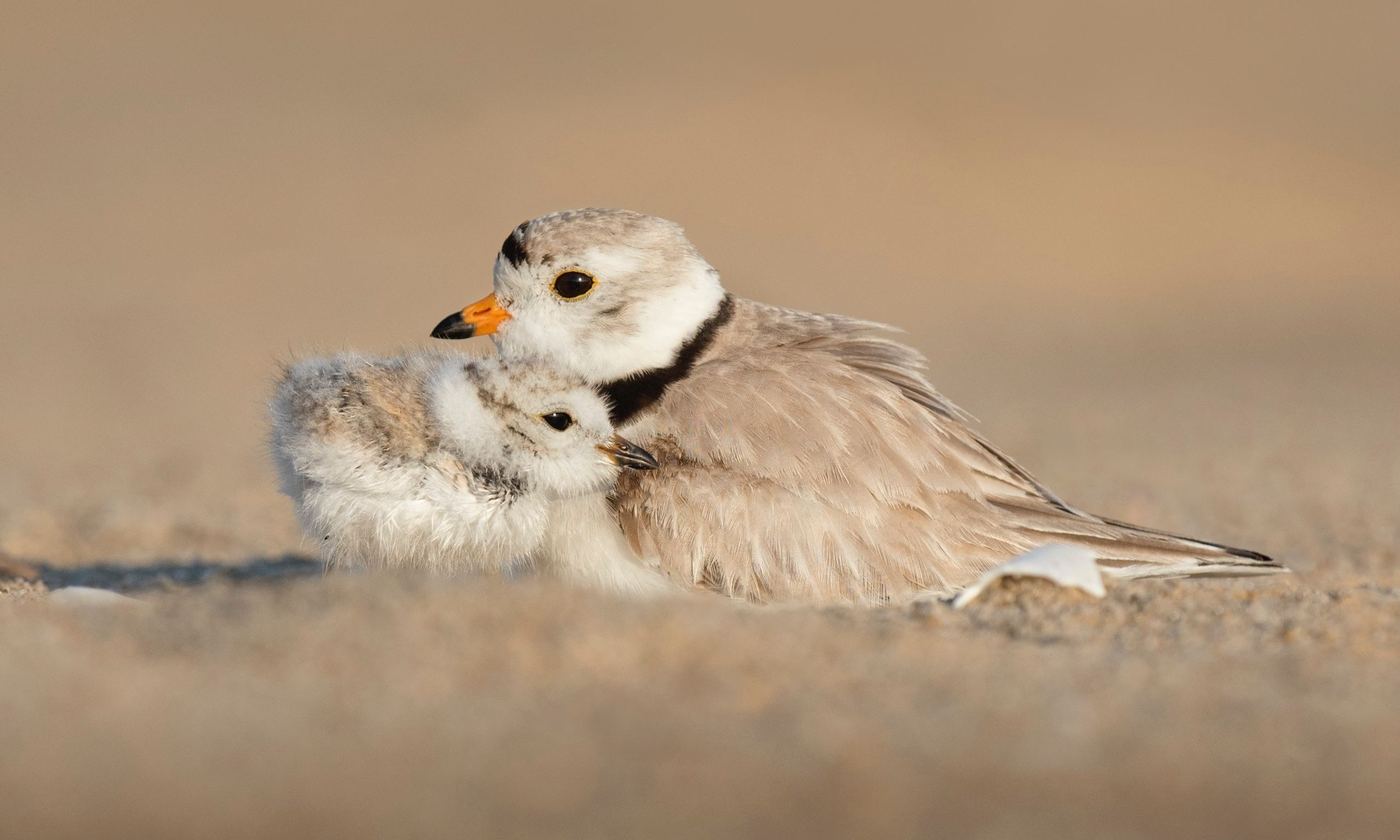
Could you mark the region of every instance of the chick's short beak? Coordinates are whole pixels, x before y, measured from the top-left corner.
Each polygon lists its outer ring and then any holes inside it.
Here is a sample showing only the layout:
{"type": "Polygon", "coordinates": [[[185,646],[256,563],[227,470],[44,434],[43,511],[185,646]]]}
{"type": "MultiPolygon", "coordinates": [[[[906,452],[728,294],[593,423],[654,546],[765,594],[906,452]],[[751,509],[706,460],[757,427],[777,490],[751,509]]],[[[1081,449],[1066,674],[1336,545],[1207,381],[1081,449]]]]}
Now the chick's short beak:
{"type": "Polygon", "coordinates": [[[653,455],[641,447],[614,433],[605,444],[600,444],[597,448],[606,455],[611,462],[620,467],[642,470],[649,470],[658,468],[659,464],[653,455]]]}
{"type": "Polygon", "coordinates": [[[445,339],[461,339],[492,334],[510,317],[509,313],[500,306],[494,292],[463,309],[444,318],[431,332],[431,337],[445,339]]]}

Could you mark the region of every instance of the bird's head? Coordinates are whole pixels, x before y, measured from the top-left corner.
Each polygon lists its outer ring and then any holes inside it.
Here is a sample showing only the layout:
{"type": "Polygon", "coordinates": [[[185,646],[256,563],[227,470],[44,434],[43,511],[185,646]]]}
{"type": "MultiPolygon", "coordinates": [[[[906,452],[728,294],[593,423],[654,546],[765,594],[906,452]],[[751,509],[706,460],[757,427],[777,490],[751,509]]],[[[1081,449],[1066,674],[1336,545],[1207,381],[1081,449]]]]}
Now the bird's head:
{"type": "Polygon", "coordinates": [[[650,453],[618,435],[610,424],[607,403],[591,387],[534,365],[510,364],[493,358],[447,363],[429,383],[429,404],[446,446],[460,455],[464,462],[479,466],[490,480],[506,482],[556,500],[610,490],[622,469],[652,469],[658,465],[650,453]]]}
{"type": "Polygon", "coordinates": [[[626,210],[587,209],[557,212],[521,224],[509,233],[494,264],[494,293],[442,320],[431,334],[442,339],[490,335],[504,358],[539,358],[590,383],[601,384],[671,364],[682,345],[718,310],[725,294],[716,271],[701,257],[677,223],[626,210]]]}

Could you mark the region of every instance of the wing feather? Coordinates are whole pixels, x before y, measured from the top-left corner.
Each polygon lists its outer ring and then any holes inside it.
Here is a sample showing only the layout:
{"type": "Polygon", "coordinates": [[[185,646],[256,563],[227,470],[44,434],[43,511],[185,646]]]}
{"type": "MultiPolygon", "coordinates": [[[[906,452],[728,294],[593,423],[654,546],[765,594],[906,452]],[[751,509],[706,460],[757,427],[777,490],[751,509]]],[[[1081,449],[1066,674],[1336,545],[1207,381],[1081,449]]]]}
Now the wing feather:
{"type": "Polygon", "coordinates": [[[677,383],[644,421],[652,437],[643,442],[663,463],[655,472],[626,475],[613,496],[620,524],[645,560],[685,583],[756,601],[831,600],[881,602],[921,593],[952,591],[1014,555],[1050,541],[1088,544],[1126,575],[1144,576],[1143,564],[1180,575],[1180,568],[1273,567],[1269,558],[1093,517],[1066,504],[968,426],[968,416],[930,385],[920,353],[878,334],[880,325],[839,316],[811,315],[741,301],[738,334],[677,383]]]}

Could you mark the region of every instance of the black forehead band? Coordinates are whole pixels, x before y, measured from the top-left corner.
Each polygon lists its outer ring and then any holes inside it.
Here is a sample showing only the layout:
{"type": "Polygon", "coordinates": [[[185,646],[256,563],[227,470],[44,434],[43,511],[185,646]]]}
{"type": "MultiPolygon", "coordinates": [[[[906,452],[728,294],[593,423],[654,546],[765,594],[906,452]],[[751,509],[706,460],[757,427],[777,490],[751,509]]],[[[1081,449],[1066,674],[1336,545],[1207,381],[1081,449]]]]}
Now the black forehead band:
{"type": "Polygon", "coordinates": [[[514,266],[518,267],[528,260],[521,241],[526,223],[522,223],[507,236],[501,248],[501,254],[514,266]]]}

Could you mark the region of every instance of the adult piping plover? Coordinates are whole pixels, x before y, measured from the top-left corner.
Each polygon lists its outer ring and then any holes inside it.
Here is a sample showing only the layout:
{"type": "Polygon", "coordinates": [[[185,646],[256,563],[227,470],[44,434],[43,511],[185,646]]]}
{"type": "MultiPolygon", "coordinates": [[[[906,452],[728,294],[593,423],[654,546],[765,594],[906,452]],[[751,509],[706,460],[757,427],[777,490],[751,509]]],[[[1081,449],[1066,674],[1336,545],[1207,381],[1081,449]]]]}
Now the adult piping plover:
{"type": "MultiPolygon", "coordinates": [[[[431,334],[444,339],[491,334],[503,358],[540,357],[598,387],[610,399],[613,423],[654,452],[662,466],[649,474],[624,477],[613,494],[614,512],[634,555],[614,558],[614,565],[641,563],[682,584],[758,601],[877,601],[960,588],[1008,558],[1051,542],[1091,547],[1107,573],[1122,578],[1259,574],[1283,570],[1273,559],[1255,552],[1158,532],[1086,513],[1067,504],[968,426],[966,415],[934,389],[925,377],[926,361],[916,350],[881,335],[888,327],[854,318],[794,311],[731,296],[676,223],[630,211],[589,209],[554,213],[523,223],[509,234],[494,264],[494,294],[441,321],[431,334]]],[[[614,527],[598,514],[588,527],[614,527]]]]}
{"type": "Polygon", "coordinates": [[[438,572],[505,571],[526,561],[542,540],[553,505],[569,497],[607,494],[623,466],[647,470],[657,464],[650,454],[614,433],[606,403],[592,389],[537,367],[510,366],[497,359],[472,360],[430,354],[383,360],[346,356],[297,362],[285,371],[272,402],[272,448],[284,491],[295,501],[299,518],[308,534],[320,541],[327,563],[336,566],[425,569],[438,572]]]}

